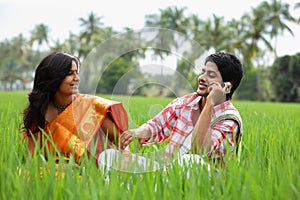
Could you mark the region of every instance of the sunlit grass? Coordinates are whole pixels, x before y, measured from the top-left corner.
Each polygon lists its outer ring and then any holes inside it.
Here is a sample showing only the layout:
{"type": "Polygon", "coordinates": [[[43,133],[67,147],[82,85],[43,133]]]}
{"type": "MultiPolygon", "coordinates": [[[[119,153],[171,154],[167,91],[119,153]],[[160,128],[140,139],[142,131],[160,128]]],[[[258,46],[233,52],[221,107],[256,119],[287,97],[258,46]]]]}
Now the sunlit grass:
{"type": "MultiPolygon", "coordinates": [[[[20,132],[20,126],[22,119],[21,113],[26,105],[26,92],[0,92],[0,144],[1,148],[0,155],[0,199],[300,199],[300,162],[299,158],[300,148],[300,116],[300,104],[269,103],[247,102],[234,101],[235,106],[240,110],[244,124],[243,149],[240,163],[234,158],[228,157],[226,168],[218,171],[218,177],[213,172],[210,177],[208,173],[202,166],[193,165],[188,171],[175,164],[166,171],[150,172],[142,174],[130,174],[112,170],[106,173],[101,172],[95,164],[95,160],[91,160],[86,157],[82,160],[82,164],[76,168],[73,162],[66,165],[61,164],[57,167],[53,158],[47,163],[40,157],[28,158],[26,145],[22,143],[22,136],[20,132]]],[[[159,110],[159,104],[163,107],[173,99],[133,97],[128,98],[120,96],[118,100],[128,102],[129,115],[132,121],[131,126],[139,125],[145,122],[159,110]]]]}

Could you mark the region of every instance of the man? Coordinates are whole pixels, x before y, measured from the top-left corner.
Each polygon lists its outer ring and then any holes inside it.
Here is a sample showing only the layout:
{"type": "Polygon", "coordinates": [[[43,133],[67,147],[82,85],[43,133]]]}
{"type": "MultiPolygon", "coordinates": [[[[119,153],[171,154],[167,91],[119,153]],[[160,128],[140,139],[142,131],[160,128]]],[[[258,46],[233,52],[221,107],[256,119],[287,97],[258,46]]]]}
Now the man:
{"type": "Polygon", "coordinates": [[[174,154],[178,148],[187,152],[191,150],[202,154],[206,152],[209,158],[213,158],[224,159],[226,149],[225,144],[228,143],[231,152],[237,151],[239,143],[241,139],[242,123],[238,110],[233,105],[230,101],[234,92],[238,87],[243,76],[242,65],[237,57],[229,53],[220,52],[208,56],[205,61],[205,66],[198,78],[199,85],[196,92],[178,98],[174,100],[155,117],[136,129],[126,131],[120,136],[121,146],[127,146],[135,137],[139,138],[140,144],[145,144],[158,143],[163,141],[170,137],[169,143],[167,145],[165,151],[168,154],[174,154]],[[191,144],[185,144],[185,141],[190,134],[191,144]],[[192,145],[193,149],[189,149],[192,145]]]}
{"type": "MultiPolygon", "coordinates": [[[[243,76],[242,65],[239,59],[230,53],[219,52],[209,55],[205,60],[205,65],[197,80],[199,84],[196,92],[177,98],[170,103],[155,117],[136,129],[124,131],[120,138],[120,142],[121,148],[125,148],[133,141],[134,137],[138,137],[140,145],[144,144],[149,145],[162,142],[169,138],[169,141],[165,149],[165,154],[167,158],[171,158],[171,162],[176,158],[181,158],[175,155],[182,156],[186,154],[193,153],[208,156],[210,160],[218,161],[224,165],[226,149],[228,144],[231,152],[238,152],[239,144],[241,140],[242,132],[242,121],[239,112],[233,105],[230,100],[234,92],[238,87],[243,76]]],[[[139,162],[140,158],[136,158],[135,154],[135,159],[139,162]]],[[[108,155],[107,157],[117,157],[108,155]]]]}

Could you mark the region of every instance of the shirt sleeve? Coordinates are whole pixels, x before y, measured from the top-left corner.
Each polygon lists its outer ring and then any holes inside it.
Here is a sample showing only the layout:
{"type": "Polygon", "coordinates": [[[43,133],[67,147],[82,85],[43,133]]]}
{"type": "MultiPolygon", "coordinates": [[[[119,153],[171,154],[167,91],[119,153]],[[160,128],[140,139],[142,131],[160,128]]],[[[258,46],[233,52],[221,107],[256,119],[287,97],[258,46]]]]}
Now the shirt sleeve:
{"type": "Polygon", "coordinates": [[[235,120],[227,119],[219,122],[213,127],[211,129],[211,148],[209,152],[208,151],[208,156],[210,159],[215,158],[221,158],[221,160],[225,160],[226,149],[229,149],[232,153],[234,152],[235,144],[235,137],[236,137],[239,130],[239,128],[238,124],[235,120]]]}
{"type": "Polygon", "coordinates": [[[143,125],[143,126],[147,125],[149,128],[151,132],[151,137],[147,142],[146,140],[145,144],[148,145],[155,143],[159,143],[165,141],[170,135],[170,131],[171,127],[173,127],[176,121],[179,112],[176,111],[180,105],[177,99],[175,99],[170,103],[158,114],[153,118],[143,125]]]}

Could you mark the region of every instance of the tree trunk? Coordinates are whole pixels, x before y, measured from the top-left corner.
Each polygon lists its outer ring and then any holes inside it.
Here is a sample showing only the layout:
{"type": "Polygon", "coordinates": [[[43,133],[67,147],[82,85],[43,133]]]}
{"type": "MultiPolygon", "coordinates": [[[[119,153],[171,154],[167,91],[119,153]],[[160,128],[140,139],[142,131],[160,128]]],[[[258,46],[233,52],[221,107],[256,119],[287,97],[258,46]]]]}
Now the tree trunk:
{"type": "Polygon", "coordinates": [[[261,66],[259,62],[258,63],[258,59],[259,61],[258,56],[256,56],[257,64],[256,80],[256,82],[257,96],[259,101],[265,101],[265,99],[263,95],[262,94],[261,79],[261,66]]]}

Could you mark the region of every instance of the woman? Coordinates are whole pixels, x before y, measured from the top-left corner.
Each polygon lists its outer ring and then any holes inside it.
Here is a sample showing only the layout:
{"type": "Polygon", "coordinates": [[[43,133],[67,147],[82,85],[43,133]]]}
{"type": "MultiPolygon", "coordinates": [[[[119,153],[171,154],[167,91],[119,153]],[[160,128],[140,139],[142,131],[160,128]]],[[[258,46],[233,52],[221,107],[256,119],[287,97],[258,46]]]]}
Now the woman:
{"type": "Polygon", "coordinates": [[[53,52],[45,57],[36,68],[33,88],[29,95],[29,106],[23,111],[24,117],[23,121],[25,137],[28,141],[28,149],[32,154],[36,148],[42,149],[46,157],[50,152],[63,155],[67,160],[72,154],[77,162],[87,151],[89,156],[97,157],[106,148],[110,148],[118,142],[119,134],[128,129],[127,114],[121,103],[112,101],[95,96],[78,94],[80,62],[76,57],[65,52],[53,52]]]}

